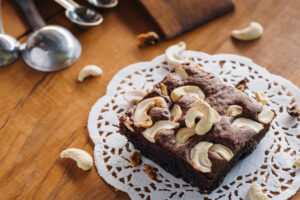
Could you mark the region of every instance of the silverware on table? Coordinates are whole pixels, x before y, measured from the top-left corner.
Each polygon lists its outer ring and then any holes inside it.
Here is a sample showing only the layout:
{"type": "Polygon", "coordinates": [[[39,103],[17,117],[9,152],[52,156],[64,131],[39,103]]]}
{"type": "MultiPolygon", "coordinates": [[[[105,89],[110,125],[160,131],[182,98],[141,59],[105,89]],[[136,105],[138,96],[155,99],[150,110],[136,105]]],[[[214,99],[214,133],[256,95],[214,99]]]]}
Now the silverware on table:
{"type": "MultiPolygon", "coordinates": [[[[2,25],[2,20],[0,15],[0,66],[3,66],[8,65],[16,61],[19,56],[19,48],[20,44],[16,39],[11,36],[4,33],[4,29],[2,25]]],[[[1,0],[0,1],[0,7],[1,5],[1,0]]],[[[1,16],[1,11],[0,14],[1,16]]]]}
{"type": "Polygon", "coordinates": [[[41,16],[36,7],[33,0],[14,0],[21,9],[25,15],[29,23],[34,31],[29,37],[25,43],[21,45],[22,56],[25,62],[30,66],[35,69],[40,71],[49,72],[61,70],[66,68],[75,63],[78,59],[81,53],[81,44],[73,34],[68,30],[60,26],[54,25],[47,25],[41,16]]]}
{"type": "Polygon", "coordinates": [[[66,10],[65,14],[68,19],[74,23],[82,27],[86,27],[100,25],[98,24],[102,23],[103,19],[102,15],[95,11],[86,7],[81,6],[72,0],[53,0],[65,8],[66,10]]]}
{"type": "Polygon", "coordinates": [[[118,0],[88,0],[89,3],[97,7],[102,8],[112,8],[116,6],[117,6],[118,2],[118,0]]]}

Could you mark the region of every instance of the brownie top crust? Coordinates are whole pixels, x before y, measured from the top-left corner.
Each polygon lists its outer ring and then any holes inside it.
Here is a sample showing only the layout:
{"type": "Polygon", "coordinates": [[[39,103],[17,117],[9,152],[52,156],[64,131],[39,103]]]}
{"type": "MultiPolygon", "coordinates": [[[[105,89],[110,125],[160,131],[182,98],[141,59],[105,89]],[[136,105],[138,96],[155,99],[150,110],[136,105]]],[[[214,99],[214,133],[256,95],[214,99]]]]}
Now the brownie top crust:
{"type": "Polygon", "coordinates": [[[126,112],[120,119],[121,123],[126,124],[126,128],[131,129],[131,134],[151,133],[153,138],[146,138],[145,142],[154,143],[172,152],[188,163],[207,177],[212,179],[220,173],[226,166],[230,160],[249,144],[255,147],[257,140],[253,139],[261,133],[266,132],[269,127],[269,123],[260,123],[259,116],[263,111],[263,105],[259,103],[240,90],[223,82],[213,74],[196,65],[184,65],[182,66],[173,68],[170,73],[147,94],[141,101],[126,112]],[[202,123],[203,127],[199,126],[202,130],[207,124],[202,120],[209,116],[214,116],[212,124],[205,133],[196,133],[190,134],[189,131],[194,130],[195,126],[189,125],[193,128],[187,128],[187,120],[195,114],[198,114],[194,121],[197,130],[197,125],[202,123]],[[146,125],[142,126],[136,123],[137,110],[146,105],[146,112],[141,114],[145,119],[146,125]],[[177,125],[172,128],[172,123],[165,124],[165,128],[157,129],[156,125],[163,121],[173,122],[177,125]],[[248,120],[252,122],[260,128],[256,130],[252,127],[247,125],[248,120]],[[198,156],[203,156],[206,151],[204,160],[197,162],[194,158],[198,156]],[[182,132],[184,141],[178,142],[179,132],[182,132]],[[144,105],[145,101],[154,99],[152,104],[144,105]],[[196,112],[199,108],[207,109],[208,114],[204,113],[207,111],[196,112]],[[197,104],[199,105],[194,113],[191,112],[197,104]],[[157,131],[152,134],[153,129],[157,131]],[[202,99],[199,104],[199,98],[202,99]],[[218,118],[217,122],[215,118],[218,118]]]}

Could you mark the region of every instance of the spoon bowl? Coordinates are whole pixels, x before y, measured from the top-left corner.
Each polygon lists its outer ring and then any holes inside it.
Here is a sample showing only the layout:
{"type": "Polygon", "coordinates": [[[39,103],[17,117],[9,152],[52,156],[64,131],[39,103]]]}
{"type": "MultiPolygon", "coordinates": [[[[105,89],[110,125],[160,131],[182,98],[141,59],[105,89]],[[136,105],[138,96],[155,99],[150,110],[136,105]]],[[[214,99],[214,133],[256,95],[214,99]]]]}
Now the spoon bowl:
{"type": "Polygon", "coordinates": [[[118,2],[118,0],[88,0],[88,2],[94,6],[101,8],[112,8],[116,6],[117,6],[118,2]]]}
{"type": "Polygon", "coordinates": [[[67,18],[68,18],[74,23],[81,26],[95,26],[100,24],[101,22],[102,24],[103,19],[102,15],[101,15],[97,12],[91,9],[84,7],[73,7],[75,8],[66,10],[65,14],[67,18]]]}
{"type": "Polygon", "coordinates": [[[22,47],[22,56],[25,62],[30,66],[35,69],[40,71],[49,72],[61,70],[70,66],[77,61],[81,53],[81,46],[79,42],[70,31],[62,27],[53,25],[49,25],[41,28],[37,30],[28,38],[26,42],[22,47]]]}
{"type": "Polygon", "coordinates": [[[2,33],[0,35],[0,66],[3,66],[8,65],[14,62],[19,56],[19,49],[20,43],[14,38],[9,35],[2,33]]]}

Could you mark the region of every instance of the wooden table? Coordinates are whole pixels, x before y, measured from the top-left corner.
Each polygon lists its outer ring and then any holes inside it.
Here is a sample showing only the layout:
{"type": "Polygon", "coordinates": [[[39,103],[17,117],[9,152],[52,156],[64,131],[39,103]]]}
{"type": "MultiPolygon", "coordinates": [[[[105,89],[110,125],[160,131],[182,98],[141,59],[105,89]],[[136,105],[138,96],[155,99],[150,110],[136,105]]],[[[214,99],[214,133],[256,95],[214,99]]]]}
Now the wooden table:
{"type": "MultiPolygon", "coordinates": [[[[67,27],[78,37],[82,44],[83,50],[81,57],[74,66],[63,71],[54,73],[45,73],[36,71],[30,68],[20,59],[10,66],[0,68],[0,199],[129,199],[125,193],[116,191],[99,177],[95,168],[88,172],[81,171],[72,160],[59,159],[59,153],[64,149],[70,147],[77,147],[93,153],[93,144],[89,138],[86,126],[90,108],[96,100],[105,94],[106,86],[116,72],[131,63],[150,60],[154,57],[163,53],[168,46],[179,41],[186,41],[188,49],[201,51],[213,54],[218,53],[232,53],[250,57],[257,63],[265,67],[272,73],[281,75],[300,87],[300,0],[235,0],[236,10],[229,14],[204,25],[170,41],[163,41],[155,46],[141,49],[137,47],[136,34],[156,29],[148,17],[136,4],[134,0],[122,0],[117,8],[103,12],[105,19],[102,25],[86,31],[81,30],[70,23],[64,16],[64,11],[50,0],[39,0],[38,6],[49,24],[57,24],[67,27]],[[258,21],[264,26],[265,30],[262,38],[251,42],[240,42],[230,39],[230,33],[232,29],[245,27],[252,21],[258,21]],[[83,66],[88,64],[96,64],[103,67],[104,73],[101,77],[89,79],[80,84],[76,81],[78,73],[83,66]]],[[[3,13],[4,26],[7,32],[22,41],[29,35],[30,29],[23,16],[11,1],[4,0],[2,9],[3,13]]],[[[293,199],[300,199],[299,191],[293,199]]]]}

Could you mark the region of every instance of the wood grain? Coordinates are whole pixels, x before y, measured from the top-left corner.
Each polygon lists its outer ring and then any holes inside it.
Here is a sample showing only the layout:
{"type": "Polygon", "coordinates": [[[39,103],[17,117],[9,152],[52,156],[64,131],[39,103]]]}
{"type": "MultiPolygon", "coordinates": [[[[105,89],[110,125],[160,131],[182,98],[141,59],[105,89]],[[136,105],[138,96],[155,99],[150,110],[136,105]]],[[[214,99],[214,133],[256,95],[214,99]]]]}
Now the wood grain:
{"type": "MultiPolygon", "coordinates": [[[[127,195],[121,191],[116,192],[98,176],[95,168],[88,172],[84,172],[77,168],[76,164],[70,160],[63,160],[59,158],[59,153],[64,149],[70,147],[82,148],[93,154],[93,145],[89,138],[86,125],[90,108],[96,100],[105,94],[106,86],[116,72],[131,63],[150,60],[154,57],[163,53],[168,46],[182,40],[187,43],[188,49],[202,51],[213,54],[218,53],[232,53],[250,57],[258,64],[264,66],[272,73],[278,74],[290,80],[300,88],[299,74],[300,70],[300,40],[299,36],[300,28],[300,1],[278,0],[251,0],[235,1],[236,7],[235,11],[195,29],[173,40],[163,41],[156,46],[141,49],[137,47],[136,34],[156,29],[146,14],[139,8],[134,0],[121,1],[117,8],[104,12],[105,20],[101,26],[85,31],[78,29],[65,19],[64,12],[60,11],[48,20],[49,23],[62,25],[70,29],[79,39],[83,46],[82,56],[74,66],[61,72],[51,73],[37,72],[27,66],[21,59],[12,65],[0,68],[0,199],[76,199],[129,199],[127,195]],[[261,38],[252,42],[240,42],[230,39],[230,33],[232,29],[246,27],[250,21],[258,21],[264,26],[265,30],[261,38]],[[94,64],[101,65],[104,72],[103,76],[96,78],[90,78],[79,84],[76,80],[79,71],[85,64],[94,64]]],[[[13,4],[8,4],[10,11],[3,13],[6,24],[13,24],[15,19],[6,16],[18,16],[13,4]]],[[[20,20],[10,30],[21,36],[25,34],[21,41],[28,36],[20,20]]],[[[300,192],[298,192],[293,200],[300,199],[300,192]]],[[[47,9],[47,5],[40,2],[43,9],[47,9]]]]}
{"type": "Polygon", "coordinates": [[[234,6],[231,0],[173,0],[138,0],[140,3],[150,15],[153,19],[158,25],[164,34],[166,38],[171,38],[179,35],[206,22],[222,15],[228,12],[233,10],[234,6]]]}

